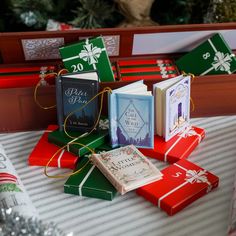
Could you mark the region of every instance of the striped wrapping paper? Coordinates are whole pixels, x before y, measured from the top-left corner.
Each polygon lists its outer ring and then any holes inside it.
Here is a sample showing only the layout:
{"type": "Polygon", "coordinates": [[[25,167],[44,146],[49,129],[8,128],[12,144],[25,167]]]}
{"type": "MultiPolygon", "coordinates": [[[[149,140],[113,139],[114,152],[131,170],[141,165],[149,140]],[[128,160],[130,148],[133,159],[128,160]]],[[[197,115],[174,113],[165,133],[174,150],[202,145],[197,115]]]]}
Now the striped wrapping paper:
{"type": "MultiPolygon", "coordinates": [[[[198,200],[174,216],[170,217],[153,205],[142,198],[136,195],[134,191],[121,196],[117,196],[113,201],[107,201],[65,194],[63,192],[63,185],[66,179],[48,179],[44,176],[40,167],[27,167],[27,159],[29,154],[41,135],[43,131],[6,134],[0,134],[0,141],[3,145],[9,157],[13,163],[25,186],[33,202],[42,218],[49,221],[53,220],[60,225],[61,228],[68,232],[73,231],[75,236],[80,235],[128,235],[169,236],[226,236],[228,224],[230,204],[233,192],[233,183],[236,166],[236,116],[230,116],[226,117],[217,117],[192,119],[192,124],[206,129],[206,137],[203,141],[194,151],[189,158],[189,160],[219,176],[220,180],[220,184],[219,188],[198,200]]],[[[150,160],[160,169],[164,168],[168,164],[152,159],[150,160]]],[[[62,170],[50,168],[52,174],[61,173],[62,170]]]]}

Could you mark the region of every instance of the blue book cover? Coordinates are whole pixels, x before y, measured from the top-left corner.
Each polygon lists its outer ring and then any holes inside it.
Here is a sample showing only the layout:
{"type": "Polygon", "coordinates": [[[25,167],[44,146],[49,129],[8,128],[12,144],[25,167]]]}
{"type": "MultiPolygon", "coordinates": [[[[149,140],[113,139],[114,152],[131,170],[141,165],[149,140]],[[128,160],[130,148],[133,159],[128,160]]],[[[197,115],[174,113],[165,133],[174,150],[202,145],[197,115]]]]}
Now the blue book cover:
{"type": "Polygon", "coordinates": [[[122,146],[132,144],[137,147],[148,148],[153,148],[154,144],[154,99],[151,93],[147,91],[147,87],[143,83],[143,81],[139,81],[123,87],[119,89],[113,90],[112,94],[109,95],[109,110],[110,132],[111,141],[112,147],[122,146]]]}
{"type": "Polygon", "coordinates": [[[63,130],[64,122],[67,116],[69,115],[66,124],[66,129],[69,131],[90,131],[93,127],[96,121],[98,113],[98,100],[97,98],[88,104],[87,104],[98,92],[98,77],[97,72],[90,72],[76,73],[63,75],[58,78],[56,82],[57,108],[58,123],[60,130],[63,130]]]}

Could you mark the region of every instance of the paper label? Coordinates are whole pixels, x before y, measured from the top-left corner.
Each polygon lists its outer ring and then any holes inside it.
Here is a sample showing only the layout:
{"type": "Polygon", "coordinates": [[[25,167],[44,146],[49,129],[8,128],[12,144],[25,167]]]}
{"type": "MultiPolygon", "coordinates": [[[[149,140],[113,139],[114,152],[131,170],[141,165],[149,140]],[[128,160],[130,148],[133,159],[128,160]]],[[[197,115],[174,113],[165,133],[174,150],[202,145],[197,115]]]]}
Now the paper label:
{"type": "Polygon", "coordinates": [[[64,38],[41,38],[39,39],[22,39],[22,45],[25,57],[25,60],[41,60],[56,59],[60,59],[59,48],[60,47],[64,45],[64,38]]]}

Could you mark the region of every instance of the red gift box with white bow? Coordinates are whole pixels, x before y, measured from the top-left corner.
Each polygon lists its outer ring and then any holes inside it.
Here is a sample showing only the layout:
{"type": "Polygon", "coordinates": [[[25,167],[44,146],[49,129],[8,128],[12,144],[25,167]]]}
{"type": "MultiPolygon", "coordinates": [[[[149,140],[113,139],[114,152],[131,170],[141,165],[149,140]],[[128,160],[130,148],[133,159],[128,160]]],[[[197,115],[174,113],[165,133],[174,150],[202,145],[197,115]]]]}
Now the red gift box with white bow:
{"type": "Polygon", "coordinates": [[[193,163],[186,160],[180,160],[180,161],[162,170],[163,178],[160,180],[142,187],[136,190],[137,194],[141,195],[147,200],[158,206],[161,209],[165,211],[170,215],[173,215],[178,212],[191,203],[209,192],[213,189],[217,187],[219,182],[219,178],[213,174],[207,171],[193,163]]]}
{"type": "MultiPolygon", "coordinates": [[[[46,166],[48,162],[52,156],[61,148],[57,146],[48,142],[48,133],[53,131],[57,129],[59,127],[56,125],[49,125],[47,129],[43,134],[31,153],[28,160],[28,164],[32,166],[46,166]]],[[[75,169],[78,158],[78,157],[70,153],[65,150],[63,150],[57,154],[49,164],[48,166],[52,167],[65,168],[75,169]]]]}
{"type": "Polygon", "coordinates": [[[174,163],[182,159],[183,159],[187,158],[198,145],[202,140],[205,136],[205,130],[201,128],[193,126],[189,126],[182,132],[176,135],[168,141],[167,142],[161,137],[157,135],[154,136],[154,148],[152,149],[147,149],[139,148],[140,151],[146,156],[170,163],[174,163]]]}

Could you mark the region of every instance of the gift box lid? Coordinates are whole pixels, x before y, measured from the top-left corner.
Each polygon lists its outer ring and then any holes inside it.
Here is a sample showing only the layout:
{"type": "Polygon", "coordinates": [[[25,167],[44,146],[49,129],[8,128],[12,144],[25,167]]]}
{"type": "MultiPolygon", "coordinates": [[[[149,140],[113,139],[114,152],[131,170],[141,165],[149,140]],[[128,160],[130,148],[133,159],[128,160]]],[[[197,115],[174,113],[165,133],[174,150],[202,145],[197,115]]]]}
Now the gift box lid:
{"type": "Polygon", "coordinates": [[[192,73],[195,75],[218,74],[231,74],[236,71],[236,58],[229,46],[221,34],[219,32],[188,53],[186,54],[176,61],[176,65],[178,66],[179,70],[188,73],[192,73]]]}
{"type": "Polygon", "coordinates": [[[187,158],[202,140],[205,136],[205,130],[201,128],[193,126],[190,126],[184,131],[176,135],[168,141],[167,142],[161,137],[157,135],[154,136],[154,148],[152,149],[138,149],[146,156],[170,163],[174,163],[182,159],[183,159],[187,158]]]}
{"type": "Polygon", "coordinates": [[[194,201],[207,193],[218,186],[219,178],[213,174],[207,171],[193,163],[186,160],[180,160],[180,161],[162,170],[163,175],[162,179],[158,181],[140,188],[136,192],[143,197],[165,211],[170,215],[173,215],[194,201]]]}
{"type": "Polygon", "coordinates": [[[89,157],[85,156],[80,159],[82,160],[78,162],[77,169],[76,167],[75,171],[82,168],[83,168],[80,172],[77,174],[70,176],[64,185],[64,192],[67,193],[83,196],[91,197],[96,198],[107,200],[112,200],[115,196],[117,192],[115,188],[113,186],[99,170],[97,167],[96,167],[91,163],[87,164],[84,168],[82,167],[87,163],[89,157]]]}
{"type": "MultiPolygon", "coordinates": [[[[55,145],[48,142],[48,134],[52,132],[58,128],[58,126],[56,125],[49,125],[48,127],[43,134],[29,156],[28,160],[28,164],[31,166],[46,166],[51,157],[59,150],[59,147],[55,145]]],[[[78,157],[64,150],[63,150],[57,154],[49,164],[50,167],[68,168],[73,169],[75,168],[78,157]]]]}
{"type": "MultiPolygon", "coordinates": [[[[75,144],[69,144],[73,139],[67,136],[65,132],[57,130],[52,132],[48,135],[48,141],[59,146],[63,146],[67,144],[68,144],[67,149],[67,151],[74,153],[76,155],[80,156],[80,157],[89,152],[89,149],[83,146],[84,145],[85,145],[90,148],[96,148],[105,143],[108,143],[108,130],[100,130],[92,133],[73,142],[78,142],[82,144],[83,145],[75,144]]],[[[69,132],[70,135],[74,137],[78,137],[82,135],[84,133],[78,132],[69,132]]]]}

